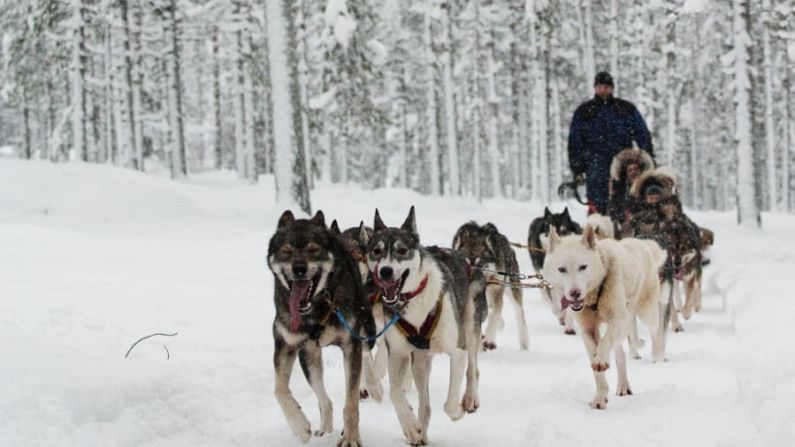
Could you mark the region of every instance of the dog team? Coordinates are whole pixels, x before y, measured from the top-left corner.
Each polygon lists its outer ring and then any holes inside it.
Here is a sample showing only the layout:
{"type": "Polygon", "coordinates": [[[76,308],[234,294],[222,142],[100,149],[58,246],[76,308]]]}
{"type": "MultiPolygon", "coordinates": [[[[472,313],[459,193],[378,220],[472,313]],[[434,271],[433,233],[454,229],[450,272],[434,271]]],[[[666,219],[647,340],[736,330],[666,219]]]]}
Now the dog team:
{"type": "MultiPolygon", "coordinates": [[[[293,433],[303,441],[332,432],[332,403],[325,390],[321,349],[331,344],[342,348],[346,381],[342,434],[338,446],[362,446],[358,427],[360,398],[382,401],[382,379],[388,375],[389,395],[409,445],[427,445],[430,416],[429,376],[433,354],[447,354],[450,363],[449,384],[443,411],[454,421],[479,410],[479,352],[496,348],[495,333],[502,325],[503,294],[510,290],[517,321],[519,349],[528,350],[529,340],[522,302],[522,277],[511,242],[492,224],[466,223],[455,232],[451,248],[421,245],[414,206],[400,227],[386,226],[376,209],[372,229],[363,225],[341,231],[335,220],[328,226],[321,210],[312,219],[296,219],[290,211],[283,212],[268,247],[268,264],[274,276],[276,316],[273,324],[275,380],[275,395],[293,433]],[[314,432],[288,385],[296,358],[319,403],[321,422],[314,432]],[[415,412],[405,395],[414,387],[419,402],[415,412]]],[[[712,244],[713,233],[696,225],[683,213],[673,172],[652,168],[639,149],[627,149],[615,158],[611,172],[613,183],[628,182],[624,168],[642,163],[644,170],[625,185],[630,200],[610,217],[592,213],[583,228],[571,219],[567,208],[561,213],[546,212],[531,222],[526,246],[538,278],[543,278],[542,294],[567,334],[574,334],[576,318],[595,378],[596,392],[590,407],[605,410],[609,388],[605,375],[613,354],[618,374],[617,395],[632,395],[623,340],[628,340],[629,355],[636,359],[643,342],[638,337],[637,320],[641,321],[650,331],[653,362],[665,361],[665,341],[669,324],[675,332],[683,330],[678,313],[686,320],[701,309],[701,268],[707,261],[704,251],[712,244]],[[680,285],[685,291],[684,305],[679,294],[680,285]]]]}

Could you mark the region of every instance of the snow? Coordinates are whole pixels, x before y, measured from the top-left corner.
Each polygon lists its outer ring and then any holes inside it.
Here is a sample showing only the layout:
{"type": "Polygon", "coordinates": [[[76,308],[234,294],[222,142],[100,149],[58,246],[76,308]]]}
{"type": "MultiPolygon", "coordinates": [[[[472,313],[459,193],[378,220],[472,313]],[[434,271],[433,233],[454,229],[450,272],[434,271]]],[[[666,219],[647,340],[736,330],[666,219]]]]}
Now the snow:
{"type": "Polygon", "coordinates": [[[680,13],[685,14],[693,14],[702,12],[706,10],[708,6],[708,0],[686,0],[685,1],[680,10],[680,13]]]}
{"type": "MultiPolygon", "coordinates": [[[[211,172],[176,181],[102,165],[45,163],[0,158],[0,355],[4,380],[0,384],[0,446],[150,446],[297,445],[273,396],[272,279],[265,262],[266,245],[282,209],[273,202],[274,178],[266,175],[257,186],[239,182],[233,172],[211,172]],[[178,332],[178,336],[153,338],[140,343],[127,360],[122,357],[134,340],[155,332],[178,332]]],[[[609,408],[603,412],[587,408],[595,386],[580,338],[565,336],[536,291],[526,291],[524,300],[531,340],[529,352],[519,352],[511,305],[505,305],[505,329],[498,334],[498,350],[481,355],[481,409],[461,422],[451,422],[441,410],[448,377],[447,360],[438,356],[431,378],[431,445],[615,446],[656,445],[794,445],[795,349],[790,330],[795,313],[789,286],[795,261],[795,244],[789,236],[795,216],[764,214],[765,228],[757,232],[735,226],[735,213],[692,213],[694,219],[717,233],[711,264],[705,271],[703,311],[684,323],[687,332],[669,335],[667,363],[651,364],[648,343],[641,360],[629,360],[629,376],[635,395],[621,398],[611,395],[609,408]]],[[[312,193],[312,202],[344,227],[370,221],[376,205],[389,226],[400,224],[414,203],[423,244],[449,244],[456,227],[468,220],[493,221],[513,241],[524,241],[530,219],[542,213],[544,204],[499,200],[476,203],[474,199],[422,196],[407,190],[374,190],[320,184],[312,193]]],[[[387,399],[384,403],[364,402],[361,407],[361,437],[367,445],[405,446],[393,408],[387,399]]],[[[340,430],[344,372],[338,348],[325,349],[325,382],[335,406],[335,429],[340,430]]],[[[297,367],[290,387],[314,426],[319,422],[316,400],[297,367]]],[[[311,439],[309,446],[335,446],[336,436],[311,439]]],[[[531,271],[528,255],[519,252],[520,268],[531,271]]],[[[584,209],[569,202],[579,220],[584,220],[584,209]]],[[[615,368],[607,376],[614,388],[615,368]]]]}
{"type": "Polygon", "coordinates": [[[349,42],[356,28],[356,21],[349,13],[347,7],[346,0],[328,0],[324,17],[326,26],[332,28],[334,37],[337,43],[346,49],[349,42]]]}

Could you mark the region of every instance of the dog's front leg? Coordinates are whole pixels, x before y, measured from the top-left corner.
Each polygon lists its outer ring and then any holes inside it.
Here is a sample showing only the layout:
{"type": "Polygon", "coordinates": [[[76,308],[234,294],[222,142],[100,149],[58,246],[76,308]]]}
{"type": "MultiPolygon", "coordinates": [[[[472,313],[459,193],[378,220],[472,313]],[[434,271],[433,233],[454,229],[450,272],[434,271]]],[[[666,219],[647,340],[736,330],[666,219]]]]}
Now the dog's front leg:
{"type": "Polygon", "coordinates": [[[465,332],[467,359],[466,378],[466,387],[462,401],[462,405],[465,411],[469,413],[474,413],[479,408],[479,374],[478,357],[480,350],[478,340],[481,329],[480,319],[476,317],[476,299],[482,298],[482,295],[469,296],[466,304],[463,325],[463,329],[465,332]]]}
{"type": "Polygon", "coordinates": [[[404,390],[405,376],[407,374],[410,362],[410,351],[397,350],[393,346],[390,340],[388,362],[388,369],[390,388],[390,398],[396,411],[403,432],[410,444],[415,445],[421,445],[423,434],[422,427],[413,412],[406,398],[404,390]]]}
{"type": "Polygon", "coordinates": [[[419,419],[422,429],[422,445],[428,445],[428,430],[431,412],[429,389],[429,377],[431,370],[431,364],[432,357],[428,350],[416,350],[413,354],[412,367],[414,380],[417,390],[419,407],[418,411],[419,419]]]}
{"type": "Polygon", "coordinates": [[[617,395],[622,396],[627,395],[631,395],[632,391],[628,379],[627,370],[626,355],[621,342],[615,344],[614,352],[618,373],[617,395]]]}
{"type": "Polygon", "coordinates": [[[623,338],[627,336],[625,326],[630,322],[626,320],[632,315],[614,315],[611,321],[606,325],[606,329],[598,344],[595,355],[592,361],[592,368],[596,371],[606,371],[610,367],[609,363],[610,356],[616,344],[621,343],[623,338]]]}
{"type": "Polygon", "coordinates": [[[299,352],[299,360],[302,370],[317,398],[321,417],[321,428],[315,431],[315,436],[322,436],[333,431],[333,418],[332,403],[328,396],[324,385],[323,376],[323,370],[322,351],[319,345],[314,341],[307,341],[299,352]]]}
{"type": "Polygon", "coordinates": [[[522,290],[519,286],[519,281],[515,280],[513,283],[515,287],[511,291],[513,298],[514,311],[517,325],[520,351],[521,350],[525,351],[529,349],[529,335],[525,318],[523,303],[523,295],[522,290]]]}
{"type": "Polygon", "coordinates": [[[275,379],[275,396],[280,406],[293,433],[305,443],[308,442],[312,434],[310,424],[291,392],[289,388],[289,383],[291,374],[297,355],[297,350],[277,340],[274,352],[274,365],[276,374],[275,379]]]}
{"type": "Polygon", "coordinates": [[[466,369],[467,357],[467,351],[456,348],[452,348],[452,352],[449,352],[450,358],[450,373],[448,393],[447,399],[444,405],[444,411],[454,422],[464,416],[465,412],[459,397],[462,383],[466,369]]]}
{"type": "Polygon", "coordinates": [[[366,344],[364,341],[362,344],[362,367],[363,379],[359,387],[360,398],[364,399],[371,396],[376,402],[381,402],[383,399],[383,389],[381,385],[381,382],[377,375],[376,368],[374,364],[372,352],[366,344]]]}
{"type": "Polygon", "coordinates": [[[638,331],[637,318],[637,309],[633,308],[629,309],[630,327],[629,344],[628,342],[630,355],[634,359],[641,359],[638,349],[642,348],[644,345],[643,341],[639,339],[638,331]]]}
{"type": "Polygon", "coordinates": [[[337,444],[338,447],[358,447],[362,446],[359,431],[359,386],[361,378],[362,366],[362,343],[352,339],[351,342],[342,345],[345,369],[346,381],[346,394],[343,418],[344,430],[342,435],[337,444]]]}
{"type": "Polygon", "coordinates": [[[684,328],[682,324],[679,319],[678,315],[682,307],[680,285],[678,280],[673,280],[671,286],[672,288],[673,302],[671,314],[671,326],[674,332],[683,332],[684,328]]]}
{"type": "Polygon", "coordinates": [[[489,310],[485,338],[483,342],[483,350],[490,350],[496,349],[496,334],[497,330],[502,328],[504,324],[502,317],[503,299],[503,294],[504,288],[499,286],[492,286],[486,288],[487,301],[489,305],[489,310]]]}
{"type": "Polygon", "coordinates": [[[574,328],[574,317],[572,309],[567,309],[561,312],[563,312],[564,329],[564,333],[568,335],[576,335],[576,331],[574,328]]]}
{"type": "MultiPolygon", "coordinates": [[[[607,395],[609,391],[609,386],[605,377],[605,372],[596,370],[592,366],[596,387],[596,393],[594,398],[590,403],[590,407],[594,409],[606,409],[608,400],[607,395]]],[[[588,353],[589,361],[593,361],[595,355],[598,347],[599,339],[598,321],[591,324],[583,324],[581,328],[582,338],[588,353]]]]}

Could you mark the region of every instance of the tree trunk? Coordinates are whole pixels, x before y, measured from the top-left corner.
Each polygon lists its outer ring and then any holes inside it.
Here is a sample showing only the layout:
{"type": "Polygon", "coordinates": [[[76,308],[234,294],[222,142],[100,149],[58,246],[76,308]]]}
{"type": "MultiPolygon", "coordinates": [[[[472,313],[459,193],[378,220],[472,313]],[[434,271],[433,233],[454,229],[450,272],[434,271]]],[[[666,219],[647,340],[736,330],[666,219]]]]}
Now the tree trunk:
{"type": "MultiPolygon", "coordinates": [[[[245,133],[246,123],[244,99],[245,91],[244,70],[243,30],[239,29],[236,33],[236,59],[235,63],[236,73],[235,99],[234,106],[235,128],[235,162],[238,178],[243,179],[247,179],[246,158],[247,143],[245,140],[245,133]]],[[[234,2],[236,14],[240,14],[239,2],[234,2]]]]}
{"type": "Polygon", "coordinates": [[[306,167],[304,163],[303,141],[301,121],[300,94],[298,83],[298,61],[294,50],[296,46],[296,33],[292,8],[290,0],[279,0],[267,3],[266,18],[268,31],[269,63],[274,115],[275,171],[277,202],[294,202],[307,214],[311,213],[311,209],[306,178],[306,167]]]}
{"type": "Polygon", "coordinates": [[[738,221],[740,225],[753,228],[761,226],[761,216],[756,197],[758,186],[754,177],[752,130],[752,125],[754,118],[753,102],[752,98],[753,92],[749,63],[751,59],[750,14],[750,7],[749,0],[734,0],[734,53],[735,61],[734,68],[736,127],[737,173],[737,199],[738,221]]]}
{"type": "Polygon", "coordinates": [[[135,124],[138,111],[134,110],[135,104],[133,96],[132,56],[131,51],[132,47],[131,42],[132,37],[130,27],[130,14],[128,0],[119,0],[124,31],[124,71],[126,86],[126,96],[125,111],[127,123],[127,129],[125,132],[126,139],[125,144],[128,148],[126,155],[127,159],[135,169],[141,169],[140,151],[137,145],[141,143],[136,140],[135,124]]]}
{"type": "Polygon", "coordinates": [[[783,55],[784,69],[783,88],[785,96],[785,142],[782,153],[782,208],[787,211],[791,212],[793,210],[790,191],[792,170],[791,169],[791,155],[792,147],[795,146],[795,125],[792,120],[795,120],[795,110],[793,110],[792,88],[793,86],[793,72],[795,69],[791,64],[790,51],[792,44],[789,40],[785,40],[783,55]]]}
{"type": "Polygon", "coordinates": [[[774,69],[771,55],[772,49],[770,39],[770,0],[762,0],[763,17],[762,28],[762,47],[763,53],[765,104],[765,132],[767,151],[766,169],[767,173],[768,205],[769,210],[778,210],[776,172],[776,140],[774,115],[773,90],[773,73],[774,69]]]}
{"type": "Polygon", "coordinates": [[[444,87],[447,146],[448,162],[449,191],[451,195],[456,196],[460,194],[460,182],[457,133],[456,124],[456,114],[454,90],[455,86],[454,81],[452,37],[452,1],[448,0],[443,6],[444,10],[441,15],[443,24],[444,46],[442,60],[444,67],[443,87],[444,87]]]}
{"type": "Polygon", "coordinates": [[[86,138],[86,111],[85,78],[85,56],[86,50],[85,45],[83,7],[83,0],[72,0],[72,4],[75,26],[73,31],[71,76],[72,92],[71,116],[72,132],[72,152],[79,161],[88,161],[88,150],[86,138]]]}
{"type": "MultiPolygon", "coordinates": [[[[619,74],[618,63],[618,49],[619,45],[618,28],[618,0],[610,0],[610,71],[613,76],[617,76],[619,74]]],[[[618,90],[619,84],[615,80],[614,95],[618,96],[619,88],[618,90]]]]}
{"type": "Polygon", "coordinates": [[[489,111],[489,122],[488,141],[492,186],[492,197],[503,197],[502,184],[502,177],[500,174],[500,161],[501,159],[499,141],[499,97],[498,97],[495,77],[496,65],[494,60],[495,48],[495,37],[492,31],[487,49],[488,53],[487,62],[487,73],[486,71],[488,89],[486,93],[486,100],[484,103],[488,105],[489,111]]]}
{"type": "Polygon", "coordinates": [[[435,69],[434,67],[435,57],[433,50],[433,43],[431,31],[431,16],[427,14],[425,18],[424,35],[426,50],[427,84],[426,88],[427,102],[426,118],[428,123],[429,161],[429,173],[430,195],[436,195],[440,194],[439,150],[437,112],[435,69]]]}
{"type": "Polygon", "coordinates": [[[181,75],[181,56],[179,44],[179,27],[177,17],[177,0],[170,0],[169,14],[170,24],[170,50],[168,56],[171,71],[170,84],[170,89],[173,102],[171,103],[172,113],[172,134],[175,139],[173,147],[172,160],[172,177],[174,178],[187,175],[187,159],[184,128],[183,95],[183,87],[181,75]]]}
{"type": "Polygon", "coordinates": [[[222,135],[221,94],[220,64],[219,53],[219,26],[213,27],[212,42],[213,84],[214,133],[214,166],[216,170],[220,170],[223,166],[222,135]]]}

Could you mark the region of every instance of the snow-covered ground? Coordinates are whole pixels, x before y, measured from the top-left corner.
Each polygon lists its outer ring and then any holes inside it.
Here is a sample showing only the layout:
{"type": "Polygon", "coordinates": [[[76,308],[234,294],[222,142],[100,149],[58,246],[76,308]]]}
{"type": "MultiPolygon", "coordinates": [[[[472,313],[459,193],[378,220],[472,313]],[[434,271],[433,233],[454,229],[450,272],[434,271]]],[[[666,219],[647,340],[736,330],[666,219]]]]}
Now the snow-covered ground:
{"type": "MultiPolygon", "coordinates": [[[[207,173],[179,182],[98,165],[66,165],[0,159],[0,446],[297,446],[273,397],[271,276],[265,263],[266,245],[282,209],[273,203],[272,178],[264,178],[257,187],[238,183],[232,173],[207,173]],[[155,332],[179,332],[175,337],[144,340],[126,360],[123,355],[136,339],[155,332]]],[[[442,412],[448,370],[446,357],[435,360],[431,384],[432,411],[430,441],[436,446],[659,445],[702,446],[795,445],[795,344],[792,327],[795,309],[789,286],[795,268],[794,216],[765,214],[765,230],[752,234],[736,228],[733,213],[691,213],[696,221],[715,230],[716,244],[704,283],[704,310],[685,323],[686,332],[669,335],[667,364],[651,364],[647,347],[642,360],[629,362],[629,375],[635,396],[611,397],[608,411],[589,410],[594,383],[580,338],[564,335],[536,290],[524,293],[531,339],[530,352],[519,352],[511,305],[505,305],[505,329],[498,335],[499,350],[481,356],[481,409],[454,424],[442,412]]],[[[389,226],[401,224],[411,204],[416,205],[419,230],[424,243],[448,245],[457,227],[469,219],[494,222],[512,241],[525,241],[528,222],[544,210],[541,204],[430,198],[402,190],[374,191],[328,186],[312,192],[313,205],[347,226],[370,221],[376,205],[389,226]]],[[[364,402],[361,407],[362,440],[369,446],[405,445],[389,399],[382,403],[364,402]]],[[[326,385],[335,404],[335,428],[341,428],[343,370],[338,349],[325,350],[326,385]]],[[[297,367],[291,386],[314,426],[320,421],[314,396],[297,367]]],[[[337,436],[311,439],[313,446],[333,446],[337,436]]],[[[527,254],[518,253],[522,269],[532,270],[527,254]]],[[[615,367],[607,375],[615,386],[615,367]]]]}

